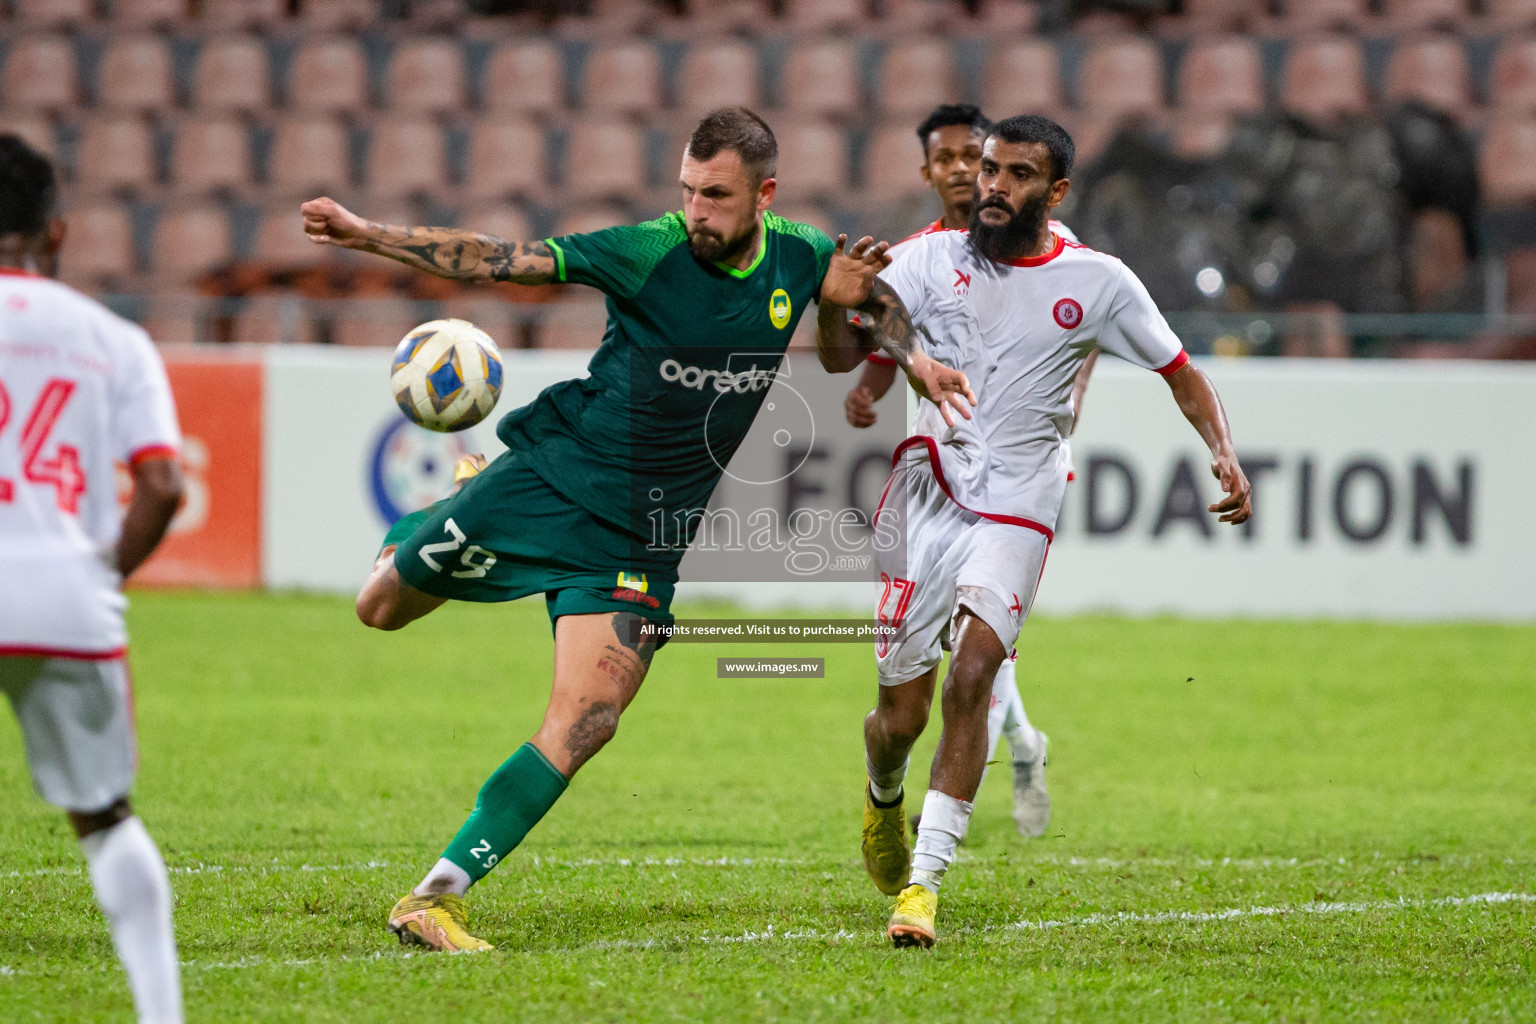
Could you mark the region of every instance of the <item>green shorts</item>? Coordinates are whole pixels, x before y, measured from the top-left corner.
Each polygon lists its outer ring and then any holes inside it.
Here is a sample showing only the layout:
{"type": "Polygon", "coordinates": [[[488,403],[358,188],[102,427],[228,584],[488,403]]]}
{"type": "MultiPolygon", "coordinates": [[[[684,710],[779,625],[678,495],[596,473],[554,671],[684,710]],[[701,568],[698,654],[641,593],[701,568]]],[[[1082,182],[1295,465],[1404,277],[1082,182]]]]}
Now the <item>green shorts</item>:
{"type": "Polygon", "coordinates": [[[402,519],[386,536],[385,544],[398,543],[393,562],[403,580],[420,591],[447,599],[477,602],[505,602],[544,592],[552,624],[560,615],[628,611],[669,626],[681,551],[650,551],[643,540],[600,520],[573,503],[525,464],[517,450],[508,450],[446,500],[402,519]]]}

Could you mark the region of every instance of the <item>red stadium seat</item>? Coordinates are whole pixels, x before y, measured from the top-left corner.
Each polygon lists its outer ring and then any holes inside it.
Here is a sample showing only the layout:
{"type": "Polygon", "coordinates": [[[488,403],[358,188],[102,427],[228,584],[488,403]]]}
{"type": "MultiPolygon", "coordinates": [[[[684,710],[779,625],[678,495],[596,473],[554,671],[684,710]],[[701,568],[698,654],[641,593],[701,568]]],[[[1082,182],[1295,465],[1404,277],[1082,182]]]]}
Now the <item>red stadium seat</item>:
{"type": "Polygon", "coordinates": [[[425,318],[419,315],[417,304],[409,301],[389,298],[356,299],[345,303],[334,324],[332,339],[336,345],[359,347],[392,347],[398,345],[402,338],[425,318]]]}
{"type": "Polygon", "coordinates": [[[551,43],[540,39],[502,45],[494,51],[487,64],[483,85],[483,100],[486,110],[548,115],[562,110],[565,105],[564,64],[559,52],[551,43]]]}
{"type": "Polygon", "coordinates": [[[243,189],[253,184],[254,176],[249,132],[241,121],[225,116],[194,117],[182,123],[177,131],[171,166],[171,179],[180,188],[201,191],[221,189],[243,189]]]}
{"type": "Polygon", "coordinates": [[[175,88],[170,48],[163,39],[152,35],[132,35],[111,41],[101,58],[98,73],[97,106],[110,109],[144,111],[162,111],[175,106],[175,88]]]}
{"type": "Polygon", "coordinates": [[[1501,111],[1536,112],[1536,36],[1519,36],[1504,41],[1495,55],[1492,70],[1491,99],[1493,105],[1501,111]]]}
{"type": "Polygon", "coordinates": [[[1055,46],[1043,39],[1024,39],[1006,46],[992,55],[986,64],[983,79],[984,108],[994,117],[999,118],[1021,113],[1050,113],[1063,105],[1059,56],[1055,46]]]}
{"type": "Polygon", "coordinates": [[[955,102],[963,98],[955,71],[953,54],[949,45],[940,41],[926,41],[893,45],[887,52],[880,70],[875,99],[879,106],[888,113],[920,118],[937,105],[955,102]]]}
{"type": "Polygon", "coordinates": [[[547,191],[548,171],[544,130],[526,118],[498,117],[482,120],[473,128],[469,142],[468,168],[464,194],[471,199],[499,198],[508,196],[539,197],[547,191]]]}
{"type": "Polygon", "coordinates": [[[618,206],[606,203],[600,203],[591,205],[579,206],[567,212],[561,217],[554,230],[553,237],[591,232],[614,226],[635,223],[635,219],[618,206]]]}
{"type": "Polygon", "coordinates": [[[52,35],[33,35],[14,38],[9,46],[0,80],[0,98],[11,111],[63,110],[73,107],[78,101],[78,86],[74,47],[66,37],[52,35]]]}
{"type": "Polygon", "coordinates": [[[533,241],[532,227],[525,213],[518,207],[503,203],[466,208],[458,219],[459,227],[511,242],[533,241]]]}
{"type": "Polygon", "coordinates": [[[133,229],[126,211],[117,203],[93,203],[69,209],[67,216],[68,241],[61,251],[61,274],[66,283],[91,289],[106,284],[120,282],[134,273],[133,229]]]}
{"type": "Polygon", "coordinates": [[[169,286],[185,285],[199,275],[228,263],[232,257],[229,218],[223,210],[214,206],[190,206],[162,211],[154,233],[152,268],[157,279],[169,286]]]}
{"type": "Polygon", "coordinates": [[[1397,31],[1437,27],[1452,29],[1459,28],[1467,22],[1471,13],[1467,0],[1386,0],[1384,12],[1390,25],[1397,31]]]}
{"type": "Polygon", "coordinates": [[[1232,36],[1196,42],[1185,55],[1180,68],[1178,89],[1180,106],[1187,111],[1230,113],[1260,112],[1265,106],[1265,93],[1261,55],[1257,43],[1249,38],[1232,36]]]}
{"type": "Polygon", "coordinates": [[[1492,23],[1496,27],[1504,30],[1536,27],[1536,0],[1486,0],[1485,7],[1492,23]]]}
{"type": "Polygon", "coordinates": [[[58,159],[58,146],[53,127],[46,117],[25,113],[13,113],[0,111],[0,134],[14,134],[34,149],[51,158],[58,159]]]}
{"type": "Polygon", "coordinates": [[[393,117],[379,120],[372,128],[367,163],[366,184],[374,195],[395,196],[442,190],[448,185],[448,168],[442,128],[436,119],[393,117]]]}
{"type": "Polygon", "coordinates": [[[928,188],[921,175],[920,169],[924,161],[921,145],[912,126],[907,124],[883,126],[872,133],[864,158],[864,186],[860,193],[878,203],[921,193],[928,188]]]}
{"type": "Polygon", "coordinates": [[[690,48],[682,63],[678,89],[679,106],[690,114],[698,115],[723,106],[745,106],[754,110],[761,106],[759,79],[760,71],[757,50],[749,43],[741,40],[698,44],[690,48]]]}
{"type": "Polygon", "coordinates": [[[148,123],[136,115],[99,114],[90,116],[82,122],[76,158],[75,180],[86,191],[109,189],[145,189],[153,185],[157,176],[153,138],[148,123]]]}
{"type": "Polygon", "coordinates": [[[289,78],[287,99],[290,107],[299,111],[333,112],[353,111],[367,106],[369,95],[367,62],[360,45],[354,40],[335,37],[303,44],[294,56],[289,78]]]}
{"type": "Polygon", "coordinates": [[[194,105],[206,110],[251,112],[265,109],[272,103],[272,86],[268,53],[265,43],[259,37],[238,35],[212,39],[203,46],[197,62],[191,99],[194,105]]]}
{"type": "Polygon", "coordinates": [[[366,27],[378,18],[377,4],[372,0],[304,0],[300,13],[305,31],[339,31],[354,30],[366,27]]]}
{"type": "Polygon", "coordinates": [[[1492,205],[1524,205],[1536,200],[1536,117],[1502,117],[1488,127],[1482,143],[1479,168],[1486,202],[1492,205]]]}
{"type": "Polygon", "coordinates": [[[567,142],[564,184],[571,196],[584,200],[601,199],[638,199],[647,189],[644,146],[639,128],[621,121],[584,120],[573,127],[567,142]]]}
{"type": "Polygon", "coordinates": [[[789,0],[785,5],[786,17],[797,31],[822,31],[830,29],[847,29],[859,27],[866,17],[867,11],[864,0],[789,0]]]}
{"type": "Polygon", "coordinates": [[[781,74],[781,93],[784,107],[794,112],[837,116],[855,116],[863,107],[863,99],[858,77],[858,60],[854,49],[846,43],[825,41],[800,46],[792,50],[785,62],[781,74]]]}
{"type": "Polygon", "coordinates": [[[778,175],[779,193],[790,203],[833,197],[849,185],[849,166],[846,134],[837,127],[824,120],[790,121],[776,128],[779,145],[778,175]]]}
{"type": "Polygon", "coordinates": [[[595,48],[588,56],[582,79],[582,103],[588,111],[605,114],[620,113],[653,114],[662,106],[661,72],[659,56],[654,46],[641,42],[627,42],[616,45],[595,48]]]}
{"type": "Polygon", "coordinates": [[[1138,37],[1121,37],[1093,45],[1085,57],[1080,77],[1078,96],[1079,105],[1101,115],[1124,115],[1160,111],[1164,106],[1164,78],[1160,52],[1151,40],[1138,37]]]}
{"type": "Polygon", "coordinates": [[[272,26],[283,22],[287,16],[287,5],[285,0],[203,0],[203,18],[208,25],[223,29],[272,26]]]}
{"type": "Polygon", "coordinates": [[[1330,34],[1297,42],[1289,53],[1282,78],[1281,105],[1289,112],[1318,121],[1327,121],[1342,115],[1361,115],[1369,111],[1370,103],[1363,52],[1358,40],[1341,34],[1330,34]]]}
{"type": "Polygon", "coordinates": [[[112,28],[156,28],[178,26],[189,18],[189,0],[115,0],[111,5],[112,28]]]}
{"type": "Polygon", "coordinates": [[[1465,116],[1473,106],[1471,79],[1465,47],[1459,38],[1447,35],[1432,35],[1413,40],[1400,42],[1394,51],[1388,64],[1383,99],[1394,101],[1417,100],[1437,109],[1456,116],[1465,116]]]}
{"type": "Polygon", "coordinates": [[[457,42],[444,38],[427,38],[404,42],[396,49],[389,64],[385,93],[386,104],[394,109],[427,113],[449,113],[463,110],[468,102],[463,55],[457,42]]]}
{"type": "Polygon", "coordinates": [[[1285,0],[1285,20],[1292,31],[1302,29],[1333,28],[1347,26],[1356,26],[1366,21],[1369,15],[1369,0],[1285,0]]]}
{"type": "Polygon", "coordinates": [[[1197,111],[1181,111],[1173,127],[1173,147],[1177,154],[1188,159],[1206,159],[1219,155],[1225,150],[1233,132],[1232,118],[1226,112],[1197,111]]]}
{"type": "Polygon", "coordinates": [[[265,210],[258,225],[252,259],[269,267],[304,267],[327,261],[335,250],[331,247],[310,242],[303,231],[298,198],[293,200],[274,203],[265,210]]]}
{"type": "Polygon", "coordinates": [[[280,119],[276,126],[268,167],[268,182],[277,189],[294,193],[345,190],[351,182],[348,137],[343,125],[334,118],[310,115],[280,119]]]}
{"type": "Polygon", "coordinates": [[[15,0],[16,21],[28,27],[46,27],[77,26],[90,22],[94,16],[92,0],[15,0]]]}

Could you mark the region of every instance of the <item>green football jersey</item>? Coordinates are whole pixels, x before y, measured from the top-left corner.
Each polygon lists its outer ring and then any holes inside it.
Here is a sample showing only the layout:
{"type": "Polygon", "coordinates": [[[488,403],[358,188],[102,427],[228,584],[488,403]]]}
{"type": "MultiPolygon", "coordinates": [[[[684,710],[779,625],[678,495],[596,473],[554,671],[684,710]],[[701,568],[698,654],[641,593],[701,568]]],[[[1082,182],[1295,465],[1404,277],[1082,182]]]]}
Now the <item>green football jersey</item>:
{"type": "Polygon", "coordinates": [[[817,297],[835,245],[821,230],[767,213],[757,259],[746,271],[696,259],[689,250],[683,214],[677,212],[646,223],[549,239],[560,280],[593,286],[606,293],[608,321],[601,345],[589,364],[590,377],[556,384],[502,420],[497,433],[508,446],[531,453],[527,464],[554,488],[597,517],[648,541],[663,521],[670,539],[679,514],[707,507],[711,493],[766,397],[798,321],[817,297]]]}

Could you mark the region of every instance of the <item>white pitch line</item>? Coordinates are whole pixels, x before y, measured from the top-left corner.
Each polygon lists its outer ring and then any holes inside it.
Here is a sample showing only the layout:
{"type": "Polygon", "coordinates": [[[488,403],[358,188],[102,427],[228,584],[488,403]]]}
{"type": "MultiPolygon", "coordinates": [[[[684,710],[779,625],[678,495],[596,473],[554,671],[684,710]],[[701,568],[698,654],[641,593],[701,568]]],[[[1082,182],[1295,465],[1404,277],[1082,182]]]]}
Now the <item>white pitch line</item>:
{"type": "MultiPolygon", "coordinates": [[[[1290,916],[1326,916],[1415,909],[1454,908],[1511,904],[1536,904],[1536,893],[1490,892],[1465,896],[1428,899],[1403,898],[1368,902],[1335,902],[1225,909],[1216,911],[1168,911],[1148,913],[1097,913],[1075,918],[1029,920],[956,929],[948,935],[981,935],[1066,928],[1146,924],[1217,924],[1235,920],[1290,916]]],[[[642,940],[603,940],[577,947],[546,951],[563,954],[586,951],[655,949],[679,945],[712,945],[769,942],[872,940],[873,932],[794,930],[780,931],[771,926],[763,931],[749,931],[741,934],[642,940]]],[[[319,965],[413,959],[424,954],[379,951],[372,954],[278,960],[256,957],[224,962],[183,961],[181,966],[190,970],[242,970],[266,967],[292,968],[319,965]]],[[[0,965],[0,977],[24,976],[30,972],[0,965]]]]}

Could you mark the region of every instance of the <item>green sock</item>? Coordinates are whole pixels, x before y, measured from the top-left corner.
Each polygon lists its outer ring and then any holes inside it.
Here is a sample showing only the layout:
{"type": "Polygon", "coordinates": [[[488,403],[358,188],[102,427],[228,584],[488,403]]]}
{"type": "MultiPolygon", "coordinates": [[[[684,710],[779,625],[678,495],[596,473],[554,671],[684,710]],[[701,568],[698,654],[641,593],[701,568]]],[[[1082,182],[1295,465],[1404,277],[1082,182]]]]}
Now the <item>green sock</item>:
{"type": "Polygon", "coordinates": [[[550,809],[567,787],[569,781],[530,743],[526,743],[494,772],[481,788],[473,811],[442,855],[470,875],[472,882],[478,882],[503,858],[515,848],[550,809]]]}
{"type": "Polygon", "coordinates": [[[401,544],[413,534],[447,499],[443,499],[425,508],[404,515],[388,529],[380,548],[401,544]]]}

